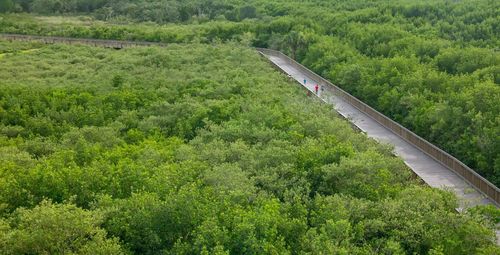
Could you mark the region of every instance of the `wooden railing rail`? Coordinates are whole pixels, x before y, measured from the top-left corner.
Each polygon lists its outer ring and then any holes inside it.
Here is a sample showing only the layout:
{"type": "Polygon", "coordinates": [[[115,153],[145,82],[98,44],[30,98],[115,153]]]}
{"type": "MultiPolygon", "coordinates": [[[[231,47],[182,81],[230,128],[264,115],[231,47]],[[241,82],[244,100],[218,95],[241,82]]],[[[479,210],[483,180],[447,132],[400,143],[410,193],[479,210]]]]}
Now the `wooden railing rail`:
{"type": "Polygon", "coordinates": [[[48,44],[56,43],[73,44],[81,44],[93,46],[98,46],[111,48],[120,49],[128,47],[151,46],[165,46],[166,44],[150,42],[138,41],[131,41],[109,40],[97,39],[75,38],[62,37],[44,36],[29,35],[13,34],[0,34],[0,38],[8,40],[23,41],[37,41],[48,44]]]}

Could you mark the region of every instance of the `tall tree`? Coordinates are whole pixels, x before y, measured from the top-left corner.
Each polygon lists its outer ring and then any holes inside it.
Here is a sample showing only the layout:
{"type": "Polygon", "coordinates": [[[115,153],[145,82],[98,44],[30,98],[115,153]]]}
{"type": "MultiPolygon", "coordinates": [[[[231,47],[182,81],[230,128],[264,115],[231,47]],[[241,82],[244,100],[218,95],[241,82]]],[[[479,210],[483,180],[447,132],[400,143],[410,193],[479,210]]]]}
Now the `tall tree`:
{"type": "Polygon", "coordinates": [[[306,40],[304,36],[301,32],[293,31],[292,31],[286,35],[283,42],[285,46],[285,48],[288,48],[293,59],[296,59],[298,51],[304,49],[306,46],[306,40]]]}
{"type": "Polygon", "coordinates": [[[14,6],[14,4],[12,0],[0,0],[0,13],[4,13],[13,10],[14,6]]]}

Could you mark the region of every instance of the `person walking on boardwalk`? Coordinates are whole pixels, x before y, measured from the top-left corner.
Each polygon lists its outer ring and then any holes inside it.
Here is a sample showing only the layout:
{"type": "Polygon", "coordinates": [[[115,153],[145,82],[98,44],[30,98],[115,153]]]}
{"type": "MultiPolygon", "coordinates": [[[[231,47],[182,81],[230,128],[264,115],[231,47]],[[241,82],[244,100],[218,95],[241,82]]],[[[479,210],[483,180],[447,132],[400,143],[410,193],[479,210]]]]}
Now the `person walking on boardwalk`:
{"type": "Polygon", "coordinates": [[[314,87],[315,93],[318,94],[319,87],[317,83],[314,87]]]}
{"type": "Polygon", "coordinates": [[[304,78],[304,85],[306,85],[307,80],[304,78]]]}

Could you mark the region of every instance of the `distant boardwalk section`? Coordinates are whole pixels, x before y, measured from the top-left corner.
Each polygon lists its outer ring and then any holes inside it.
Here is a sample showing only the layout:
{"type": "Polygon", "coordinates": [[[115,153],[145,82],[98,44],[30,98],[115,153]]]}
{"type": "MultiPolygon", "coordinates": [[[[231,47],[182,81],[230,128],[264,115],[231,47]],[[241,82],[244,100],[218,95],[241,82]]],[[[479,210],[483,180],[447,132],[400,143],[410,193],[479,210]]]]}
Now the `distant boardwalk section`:
{"type": "Polygon", "coordinates": [[[0,34],[0,38],[7,40],[16,41],[37,41],[49,44],[54,43],[77,44],[96,46],[111,48],[119,49],[131,47],[156,46],[165,46],[165,44],[160,43],[137,41],[131,41],[109,40],[77,38],[58,37],[44,36],[26,35],[14,34],[0,34]]]}

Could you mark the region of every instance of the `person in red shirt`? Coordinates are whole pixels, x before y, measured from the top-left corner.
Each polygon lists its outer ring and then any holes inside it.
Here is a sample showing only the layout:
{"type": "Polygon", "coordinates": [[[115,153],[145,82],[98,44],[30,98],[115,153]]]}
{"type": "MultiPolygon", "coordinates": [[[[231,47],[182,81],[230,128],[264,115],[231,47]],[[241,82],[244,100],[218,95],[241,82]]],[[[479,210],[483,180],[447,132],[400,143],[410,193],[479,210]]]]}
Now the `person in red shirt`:
{"type": "Polygon", "coordinates": [[[319,87],[317,83],[314,88],[315,89],[315,93],[318,94],[319,87]]]}

